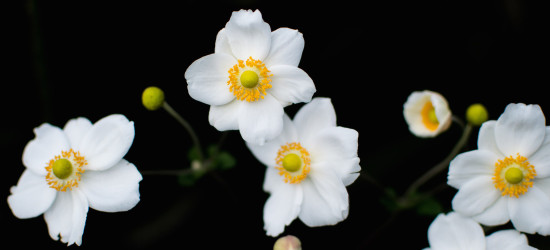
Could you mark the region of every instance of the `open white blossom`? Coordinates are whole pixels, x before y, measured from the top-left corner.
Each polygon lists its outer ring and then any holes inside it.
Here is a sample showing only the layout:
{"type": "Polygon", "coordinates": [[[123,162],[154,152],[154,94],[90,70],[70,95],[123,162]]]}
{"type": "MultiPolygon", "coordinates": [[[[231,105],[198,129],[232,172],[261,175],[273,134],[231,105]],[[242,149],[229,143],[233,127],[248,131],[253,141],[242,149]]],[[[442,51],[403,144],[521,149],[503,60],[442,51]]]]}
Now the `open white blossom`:
{"type": "Polygon", "coordinates": [[[123,159],[132,144],[134,137],[134,124],[122,115],[110,115],[93,124],[86,118],[78,118],[68,121],[63,129],[45,123],[34,129],[35,138],[26,145],[22,158],[25,169],[16,186],[11,187],[11,194],[8,198],[8,204],[15,216],[22,219],[35,217],[43,214],[51,237],[55,240],[61,239],[64,243],[81,245],[84,228],[89,207],[100,211],[109,212],[127,211],[135,206],[140,200],[139,186],[142,176],[133,164],[123,159]]]}
{"type": "Polygon", "coordinates": [[[448,184],[458,190],[452,202],[453,209],[485,225],[500,225],[510,221],[517,230],[529,233],[550,234],[550,177],[550,132],[550,127],[545,126],[545,118],[539,105],[509,104],[502,115],[498,119],[485,122],[480,128],[478,139],[478,149],[460,154],[451,161],[448,176],[448,184]]]}
{"type": "Polygon", "coordinates": [[[495,232],[486,237],[482,228],[477,222],[470,218],[461,215],[455,212],[451,212],[447,214],[439,214],[429,227],[428,232],[428,239],[430,247],[423,250],[532,250],[537,249],[528,245],[528,240],[526,236],[515,230],[503,230],[495,232]]]}
{"type": "Polygon", "coordinates": [[[314,98],[311,102],[303,106],[292,121],[285,113],[284,120],[284,128],[281,135],[261,146],[254,144],[246,143],[249,148],[258,160],[267,166],[263,188],[271,194],[264,207],[264,228],[269,236],[276,236],[283,232],[286,225],[288,225],[297,217],[308,226],[312,227],[316,226],[333,225],[347,218],[349,207],[348,195],[346,187],[355,181],[360,172],[359,158],[357,154],[358,146],[358,132],[352,129],[336,126],[336,114],[329,98],[314,98]]]}
{"type": "Polygon", "coordinates": [[[190,96],[196,100],[210,105],[209,118],[210,124],[220,131],[233,130],[239,130],[244,140],[251,143],[261,144],[268,140],[273,139],[281,133],[283,125],[283,108],[293,103],[309,102],[316,90],[312,80],[304,71],[297,67],[300,61],[304,45],[304,40],[302,34],[296,30],[285,28],[280,28],[272,32],[268,23],[264,22],[260,11],[241,10],[233,13],[231,17],[224,28],[218,32],[215,44],[215,53],[199,58],[191,64],[185,73],[190,96]]]}
{"type": "Polygon", "coordinates": [[[446,99],[440,94],[429,90],[423,91],[416,91],[410,94],[404,105],[403,114],[411,132],[418,137],[434,137],[447,130],[450,126],[452,119],[452,114],[448,106],[446,99]]]}

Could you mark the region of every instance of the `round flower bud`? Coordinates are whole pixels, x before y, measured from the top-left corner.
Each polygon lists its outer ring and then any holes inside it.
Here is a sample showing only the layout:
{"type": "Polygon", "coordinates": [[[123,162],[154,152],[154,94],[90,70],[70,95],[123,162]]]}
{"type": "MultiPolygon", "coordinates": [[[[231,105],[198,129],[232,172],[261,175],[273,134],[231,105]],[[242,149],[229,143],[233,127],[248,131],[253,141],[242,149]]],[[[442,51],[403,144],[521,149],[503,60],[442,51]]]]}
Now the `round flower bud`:
{"type": "Polygon", "coordinates": [[[469,106],[466,112],[466,118],[469,123],[476,126],[479,126],[488,120],[488,113],[486,109],[483,105],[478,103],[479,104],[473,104],[469,106]]]}
{"type": "Polygon", "coordinates": [[[300,240],[296,237],[291,235],[287,235],[287,236],[282,237],[277,240],[274,245],[273,250],[300,250],[302,249],[300,240]]]}
{"type": "Polygon", "coordinates": [[[142,98],[142,104],[149,110],[156,110],[160,108],[163,105],[164,101],[164,93],[160,88],[153,86],[147,88],[143,91],[142,98]]]}

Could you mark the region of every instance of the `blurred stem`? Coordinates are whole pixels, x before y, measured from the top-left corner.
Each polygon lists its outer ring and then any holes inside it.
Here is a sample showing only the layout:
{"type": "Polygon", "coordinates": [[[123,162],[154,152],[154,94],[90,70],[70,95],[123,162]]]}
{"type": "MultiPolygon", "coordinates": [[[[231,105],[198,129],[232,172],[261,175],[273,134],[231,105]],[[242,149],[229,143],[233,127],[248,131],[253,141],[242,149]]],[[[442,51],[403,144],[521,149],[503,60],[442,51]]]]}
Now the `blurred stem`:
{"type": "Polygon", "coordinates": [[[205,160],[201,145],[199,140],[196,134],[190,124],[165,101],[163,104],[163,108],[173,117],[186,129],[190,136],[194,144],[198,151],[199,156],[201,163],[205,160]]]}
{"type": "Polygon", "coordinates": [[[457,143],[446,158],[442,161],[426,172],[414,182],[409,186],[404,195],[405,198],[410,197],[413,193],[417,191],[418,188],[429,180],[433,177],[441,172],[447,168],[450,162],[461,150],[464,147],[468,140],[472,130],[472,125],[468,123],[465,127],[464,124],[465,123],[453,116],[453,120],[463,126],[463,131],[462,135],[457,143]]]}

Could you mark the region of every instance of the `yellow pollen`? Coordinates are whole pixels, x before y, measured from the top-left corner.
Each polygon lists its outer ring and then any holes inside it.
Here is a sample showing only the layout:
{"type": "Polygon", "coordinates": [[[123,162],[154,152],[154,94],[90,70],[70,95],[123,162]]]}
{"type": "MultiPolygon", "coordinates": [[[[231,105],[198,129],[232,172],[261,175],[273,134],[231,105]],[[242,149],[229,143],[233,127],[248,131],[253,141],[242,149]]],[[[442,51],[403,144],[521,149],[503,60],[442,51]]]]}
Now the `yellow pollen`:
{"type": "Polygon", "coordinates": [[[71,190],[73,187],[77,187],[79,182],[81,178],[81,174],[85,172],[84,167],[87,163],[84,157],[77,151],[75,152],[72,148],[68,151],[61,151],[61,155],[57,155],[52,159],[50,160],[45,168],[47,172],[46,177],[46,181],[49,186],[59,191],[66,191],[67,189],[71,190]]]}
{"type": "Polygon", "coordinates": [[[277,165],[275,168],[279,171],[279,175],[284,176],[285,183],[295,184],[300,182],[307,177],[307,175],[310,171],[310,161],[311,163],[309,152],[298,143],[292,142],[281,146],[278,152],[275,160],[277,165]]]}
{"type": "Polygon", "coordinates": [[[426,128],[431,131],[435,131],[438,127],[439,126],[439,122],[435,113],[435,109],[431,101],[428,101],[423,107],[421,111],[421,113],[422,121],[426,128]]]}
{"type": "Polygon", "coordinates": [[[511,156],[507,157],[502,160],[499,159],[495,164],[495,169],[493,178],[492,178],[496,188],[502,192],[502,196],[508,195],[509,197],[513,196],[517,198],[521,195],[528,191],[528,187],[532,187],[534,179],[536,175],[535,167],[528,162],[526,157],[522,156],[518,153],[516,157],[511,156]]]}
{"type": "Polygon", "coordinates": [[[237,99],[242,101],[253,102],[264,98],[266,94],[266,90],[272,87],[270,77],[273,76],[270,72],[260,60],[256,60],[251,57],[245,61],[239,59],[237,64],[236,64],[228,70],[229,75],[229,79],[227,83],[229,86],[229,91],[232,92],[237,99]]]}

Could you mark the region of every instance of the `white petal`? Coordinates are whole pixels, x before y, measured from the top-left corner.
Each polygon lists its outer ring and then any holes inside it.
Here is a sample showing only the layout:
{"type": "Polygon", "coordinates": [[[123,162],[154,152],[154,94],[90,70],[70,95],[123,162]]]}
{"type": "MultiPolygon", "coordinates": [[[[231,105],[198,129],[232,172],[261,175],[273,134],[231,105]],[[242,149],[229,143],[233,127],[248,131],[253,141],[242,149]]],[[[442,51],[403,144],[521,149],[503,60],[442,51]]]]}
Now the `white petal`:
{"type": "Polygon", "coordinates": [[[269,69],[273,75],[271,78],[272,82],[271,81],[272,88],[267,91],[271,94],[285,106],[296,103],[305,102],[310,102],[313,95],[316,91],[313,81],[306,72],[294,66],[284,65],[277,65],[269,68],[269,69]]]}
{"type": "Polygon", "coordinates": [[[267,57],[263,62],[269,67],[273,65],[288,65],[297,67],[299,65],[304,47],[305,43],[302,33],[297,30],[286,28],[279,28],[271,33],[271,46],[270,51],[267,57]]]}
{"type": "Polygon", "coordinates": [[[329,169],[318,169],[312,168],[307,178],[301,182],[304,190],[304,199],[299,217],[305,224],[311,227],[330,225],[334,225],[347,218],[349,210],[348,192],[342,182],[334,172],[329,169]]]}
{"type": "Polygon", "coordinates": [[[275,167],[267,167],[266,170],[264,178],[263,189],[266,193],[267,192],[271,193],[279,187],[279,185],[286,184],[285,182],[284,184],[284,176],[279,175],[279,170],[275,169],[275,167]]]}
{"type": "Polygon", "coordinates": [[[492,176],[494,172],[494,166],[499,157],[490,151],[482,150],[474,150],[472,151],[465,152],[456,156],[450,163],[448,175],[448,184],[453,187],[460,189],[463,184],[479,176],[492,176]]]}
{"type": "Polygon", "coordinates": [[[229,76],[228,70],[238,62],[229,54],[221,53],[214,53],[200,58],[193,62],[187,69],[185,73],[185,78],[187,82],[189,95],[194,99],[209,105],[224,105],[236,98],[231,91],[230,93],[227,83],[229,76]]]}
{"type": "Polygon", "coordinates": [[[290,224],[298,215],[303,198],[303,194],[302,187],[299,185],[288,184],[283,182],[271,193],[271,195],[266,202],[263,213],[264,227],[267,235],[275,237],[282,233],[284,231],[284,227],[290,224]]]}
{"type": "Polygon", "coordinates": [[[455,212],[451,212],[447,215],[439,214],[429,227],[428,232],[428,240],[431,248],[435,250],[457,249],[464,250],[485,250],[485,239],[482,227],[474,221],[455,212]]]}
{"type": "Polygon", "coordinates": [[[44,217],[47,224],[49,233],[53,240],[57,240],[59,235],[61,236],[61,241],[70,245],[74,243],[81,245],[82,241],[82,237],[85,225],[88,209],[88,204],[85,195],[77,189],[73,189],[72,191],[62,192],[58,192],[56,199],[51,208],[45,212],[44,217]]]}
{"type": "Polygon", "coordinates": [[[359,165],[359,158],[357,157],[358,143],[358,134],[356,130],[342,127],[329,127],[319,132],[317,136],[313,137],[311,142],[303,145],[309,152],[311,156],[312,164],[326,165],[328,167],[333,168],[335,172],[344,183],[346,186],[350,184],[358,177],[358,173],[361,169],[359,165]]]}
{"type": "Polygon", "coordinates": [[[88,132],[92,127],[92,123],[88,119],[83,117],[80,117],[69,120],[66,124],[63,129],[69,141],[71,146],[74,150],[78,151],[80,147],[80,143],[83,138],[88,132]]]}
{"type": "Polygon", "coordinates": [[[545,118],[542,111],[538,105],[513,104],[509,104],[506,108],[504,112],[499,118],[495,126],[495,136],[496,142],[501,152],[508,156],[514,156],[518,153],[528,158],[539,148],[545,137],[545,118]]]}
{"type": "Polygon", "coordinates": [[[271,44],[271,30],[270,25],[263,21],[260,11],[241,10],[237,12],[233,12],[231,17],[225,28],[225,33],[229,41],[233,55],[242,60],[245,60],[251,57],[257,60],[264,60],[268,54],[271,44]]]}
{"type": "Polygon", "coordinates": [[[107,212],[112,212],[127,211],[134,207],[140,200],[139,183],[142,179],[142,176],[134,165],[123,159],[118,164],[111,168],[104,171],[86,171],[82,176],[80,187],[82,191],[88,199],[90,207],[97,210],[107,212]]]}
{"type": "Polygon", "coordinates": [[[225,27],[218,32],[218,33],[216,37],[215,48],[215,54],[222,53],[230,55],[233,55],[233,52],[231,51],[231,47],[225,31],[225,27]]]}
{"type": "Polygon", "coordinates": [[[23,172],[16,186],[11,187],[11,195],[8,196],[8,204],[14,215],[18,218],[22,219],[35,217],[45,212],[52,204],[56,196],[56,190],[49,187],[44,176],[36,175],[34,172],[27,169],[23,172]]]}
{"type": "Polygon", "coordinates": [[[508,208],[508,201],[510,197],[504,196],[499,198],[495,203],[479,214],[472,217],[475,220],[484,225],[491,226],[503,225],[503,224],[507,223],[510,219],[508,208]]]}
{"type": "Polygon", "coordinates": [[[538,178],[545,178],[550,177],[550,127],[546,127],[546,131],[544,140],[539,148],[532,156],[528,158],[529,163],[534,166],[538,178]]]}
{"type": "Polygon", "coordinates": [[[478,141],[477,140],[478,148],[478,149],[492,152],[496,154],[501,158],[507,157],[501,153],[496,143],[495,134],[495,127],[496,123],[495,119],[490,121],[484,122],[481,126],[479,130],[478,141]]]}
{"type": "Polygon", "coordinates": [[[452,201],[452,206],[454,210],[468,216],[472,216],[477,215],[484,211],[496,202],[501,196],[501,192],[497,189],[495,187],[490,176],[479,176],[463,184],[455,196],[452,201]]]}
{"type": "Polygon", "coordinates": [[[550,200],[545,193],[540,190],[536,184],[527,191],[527,192],[515,199],[510,199],[509,206],[510,216],[512,223],[517,230],[533,234],[534,233],[538,233],[542,235],[550,235],[550,200]]]}
{"type": "Polygon", "coordinates": [[[39,175],[45,176],[47,173],[45,169],[50,160],[54,158],[55,155],[60,155],[62,150],[68,151],[70,148],[69,142],[64,132],[59,128],[46,123],[34,129],[35,138],[28,143],[24,149],[22,159],[25,166],[39,175]]]}
{"type": "Polygon", "coordinates": [[[329,98],[321,98],[317,97],[310,102],[304,105],[296,114],[293,120],[298,132],[300,142],[307,142],[312,141],[315,135],[320,131],[326,128],[331,127],[336,127],[336,114],[333,106],[329,98]]]}
{"type": "Polygon", "coordinates": [[[82,140],[80,152],[88,162],[87,169],[94,170],[105,170],[117,164],[124,156],[128,151],[133,142],[135,133],[134,128],[134,123],[122,115],[115,114],[106,117],[96,122],[82,140]]]}
{"type": "Polygon", "coordinates": [[[276,159],[278,152],[282,146],[288,143],[297,142],[297,135],[296,130],[294,125],[288,116],[284,113],[283,120],[283,130],[280,135],[262,145],[255,144],[247,142],[245,143],[255,157],[267,167],[272,167],[276,165],[276,159]]]}
{"type": "Polygon", "coordinates": [[[265,98],[258,101],[244,103],[241,108],[241,112],[238,118],[240,133],[244,140],[250,143],[262,145],[267,141],[279,136],[283,128],[283,118],[284,112],[283,108],[279,102],[269,94],[268,94],[263,97],[265,98]]]}
{"type": "Polygon", "coordinates": [[[528,240],[526,236],[517,231],[512,229],[504,230],[495,232],[490,235],[486,237],[487,250],[531,250],[536,249],[528,245],[528,240]]]}
{"type": "Polygon", "coordinates": [[[210,106],[209,117],[208,115],[209,123],[219,131],[238,130],[238,117],[240,113],[240,109],[243,103],[241,101],[234,99],[234,100],[224,105],[215,106],[215,105],[210,106]]]}

